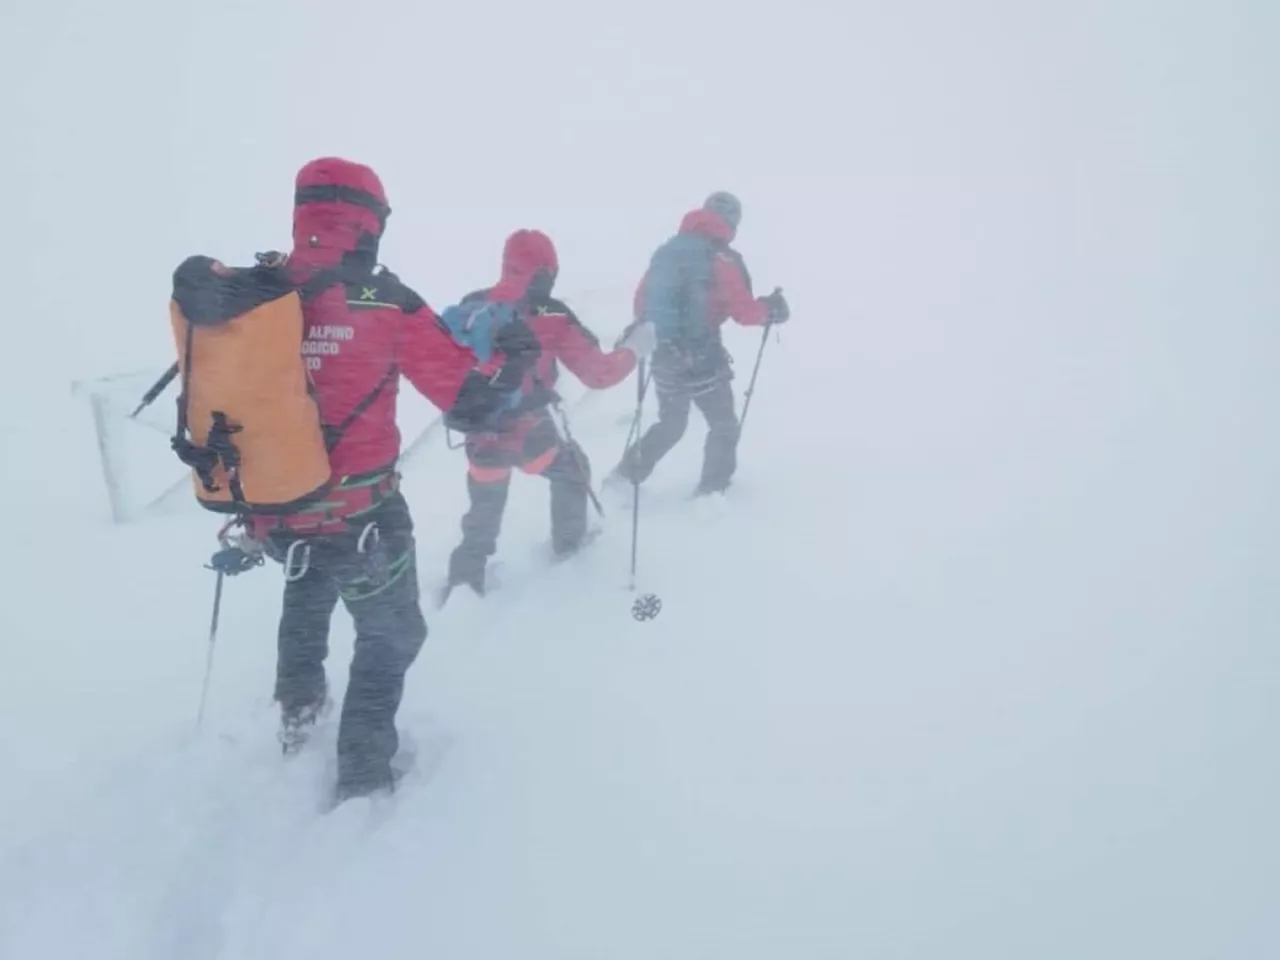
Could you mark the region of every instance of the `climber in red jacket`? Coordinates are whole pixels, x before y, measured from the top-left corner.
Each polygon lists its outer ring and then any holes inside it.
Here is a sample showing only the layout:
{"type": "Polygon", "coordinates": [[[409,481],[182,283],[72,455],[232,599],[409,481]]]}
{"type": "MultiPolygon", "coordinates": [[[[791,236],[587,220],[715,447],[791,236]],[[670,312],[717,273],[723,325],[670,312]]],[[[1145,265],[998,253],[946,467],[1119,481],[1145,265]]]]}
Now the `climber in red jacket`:
{"type": "Polygon", "coordinates": [[[395,722],[406,675],[428,633],[420,606],[413,524],[396,467],[401,445],[395,412],[401,375],[456,423],[480,423],[512,387],[521,383],[537,358],[538,340],[526,326],[512,325],[504,334],[490,371],[478,371],[476,355],[457,343],[423,299],[377,263],[378,248],[390,211],[381,181],[369,167],[336,158],[323,158],[304,165],[296,179],[292,251],[284,264],[302,293],[305,327],[303,349],[328,443],[334,490],[323,502],[286,516],[255,518],[252,534],[285,569],[286,581],[278,641],[276,696],[282,715],[281,739],[287,753],[298,748],[328,699],[325,668],[331,616],[340,598],[353,618],[357,637],[338,734],[337,800],[393,787],[395,778],[391,762],[399,744],[395,722]]]}
{"type": "Polygon", "coordinates": [[[561,362],[590,389],[605,389],[621,382],[656,345],[652,324],[637,324],[613,350],[607,352],[567,305],[551,295],[558,273],[558,259],[552,240],[537,230],[517,230],[505,242],[501,278],[494,287],[467,295],[460,306],[480,302],[511,304],[539,341],[540,353],[524,379],[513,407],[498,425],[465,431],[470,508],[462,520],[463,539],[451,555],[444,597],[457,585],[465,584],[483,596],[486,563],[496,550],[513,467],[549,479],[551,490],[552,548],[557,556],[569,555],[580,547],[587,528],[587,502],[591,479],[590,462],[580,446],[561,435],[548,407],[559,401],[555,390],[561,362]]]}
{"type": "Polygon", "coordinates": [[[731,246],[741,220],[742,206],[734,195],[721,191],[709,195],[702,208],[686,213],[676,234],[657,249],[635,294],[635,321],[653,323],[659,341],[650,366],[658,401],[658,420],[627,451],[606,482],[643,483],[686,432],[692,405],[697,405],[708,423],[701,476],[696,495],[724,492],[737,469],[737,447],[740,430],[731,383],[733,376],[730,357],[722,341],[722,328],[730,317],[743,326],[779,325],[788,321],[791,311],[780,289],[760,298],[754,294],[751,279],[741,255],[731,246]]]}

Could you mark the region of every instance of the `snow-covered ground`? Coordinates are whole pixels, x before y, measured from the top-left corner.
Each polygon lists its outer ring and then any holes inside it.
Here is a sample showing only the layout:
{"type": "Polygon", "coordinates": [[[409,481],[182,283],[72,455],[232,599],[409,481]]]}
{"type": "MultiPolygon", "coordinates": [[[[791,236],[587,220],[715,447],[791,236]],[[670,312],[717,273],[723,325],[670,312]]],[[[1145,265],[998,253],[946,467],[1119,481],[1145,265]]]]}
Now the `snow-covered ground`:
{"type": "MultiPolygon", "coordinates": [[[[1278,13],[1265,5],[1113,2],[1067,5],[917,3],[880,14],[818,2],[752,11],[686,2],[678,31],[666,6],[456,9],[443,19],[407,3],[368,6],[376,47],[352,52],[350,15],[327,3],[229,6],[220,14],[138,3],[5,9],[5,88],[18,94],[14,147],[3,163],[16,205],[0,426],[0,493],[7,508],[0,616],[0,958],[191,958],[818,958],[1255,960],[1280,954],[1279,592],[1276,587],[1280,317],[1280,117],[1271,108],[1278,13]],[[628,293],[650,250],[710,188],[736,189],[747,207],[739,244],[761,288],[786,287],[796,319],[767,350],[732,492],[722,504],[689,504],[703,431],[700,420],[643,493],[639,588],[662,596],[663,614],[646,624],[629,617],[630,509],[610,501],[602,539],[568,565],[546,566],[547,494],[539,480],[517,476],[501,548],[505,584],[483,603],[462,593],[428,617],[432,634],[411,676],[400,720],[419,762],[392,805],[317,812],[333,732],[291,763],[280,762],[270,699],[280,571],[259,570],[228,582],[205,728],[194,732],[213,579],[203,568],[218,521],[194,508],[119,527],[109,522],[88,410],[70,380],[169,362],[164,296],[170,268],[193,248],[236,259],[287,237],[289,182],[296,165],[322,151],[362,158],[384,172],[394,210],[384,259],[438,305],[491,278],[506,231],[541,225],[561,244],[564,290],[606,341],[625,323],[628,293]],[[444,78],[475,63],[474,49],[448,43],[488,22],[494,48],[485,84],[444,78]],[[467,146],[500,120],[527,152],[467,146]],[[537,71],[515,64],[544,44],[537,71]]],[[[442,574],[465,501],[462,459],[438,437],[406,467],[425,588],[442,574]]],[[[602,474],[619,455],[631,382],[573,407],[573,427],[602,474]]],[[[341,688],[350,647],[349,621],[338,615],[330,678],[341,688]]],[[[740,388],[749,376],[757,335],[731,330],[740,388]]]]}

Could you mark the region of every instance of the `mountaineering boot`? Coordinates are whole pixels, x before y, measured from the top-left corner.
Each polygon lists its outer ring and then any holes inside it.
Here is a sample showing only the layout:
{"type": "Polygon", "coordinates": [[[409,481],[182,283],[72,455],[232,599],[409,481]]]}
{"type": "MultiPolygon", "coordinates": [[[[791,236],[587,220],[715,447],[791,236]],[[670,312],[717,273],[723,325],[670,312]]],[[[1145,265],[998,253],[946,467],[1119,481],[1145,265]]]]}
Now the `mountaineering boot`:
{"type": "Polygon", "coordinates": [[[694,499],[705,497],[714,494],[722,494],[726,493],[728,488],[731,484],[730,480],[720,481],[709,481],[704,479],[697,486],[692,495],[694,499]]]}
{"type": "Polygon", "coordinates": [[[553,550],[557,557],[565,557],[578,552],[588,531],[588,505],[591,478],[590,465],[584,452],[575,445],[566,444],[543,475],[550,483],[550,516],[553,550]]]}
{"type": "Polygon", "coordinates": [[[463,585],[468,586],[479,596],[483,597],[485,593],[487,560],[485,556],[469,544],[465,543],[454,549],[450,557],[447,588],[450,592],[454,587],[463,585]]]}
{"type": "Polygon", "coordinates": [[[368,778],[357,781],[339,781],[335,786],[333,796],[333,806],[338,806],[347,800],[378,795],[389,795],[394,793],[401,775],[396,770],[392,769],[385,775],[381,775],[375,778],[368,778]]]}
{"type": "Polygon", "coordinates": [[[601,497],[610,503],[622,505],[629,504],[634,493],[634,485],[620,467],[616,467],[604,476],[601,483],[601,497]]]}
{"type": "Polygon", "coordinates": [[[331,797],[331,806],[335,807],[348,800],[366,797],[384,797],[392,795],[397,791],[401,783],[414,767],[416,751],[411,745],[407,749],[402,745],[388,765],[367,769],[358,774],[341,776],[335,785],[331,797]]]}
{"type": "Polygon", "coordinates": [[[708,430],[704,447],[703,466],[696,496],[725,492],[737,470],[737,448],[740,435],[740,427],[735,411],[733,394],[726,382],[694,399],[707,422],[708,430]]]}
{"type": "Polygon", "coordinates": [[[602,488],[607,491],[618,492],[628,492],[636,485],[633,479],[631,468],[633,464],[629,452],[613,469],[608,472],[602,480],[602,488]]]}
{"type": "Polygon", "coordinates": [[[551,561],[555,563],[561,563],[578,555],[599,538],[603,532],[603,526],[590,526],[583,535],[576,541],[570,544],[558,543],[553,538],[549,545],[551,561]]]}
{"type": "Polygon", "coordinates": [[[289,755],[295,753],[305,745],[317,721],[328,714],[332,704],[326,692],[318,699],[301,705],[281,706],[281,724],[278,736],[284,754],[289,755]]]}
{"type": "Polygon", "coordinates": [[[463,539],[450,555],[447,582],[442,595],[445,599],[457,585],[468,585],[478,596],[483,597],[486,591],[486,570],[489,558],[495,553],[510,482],[509,472],[496,479],[478,480],[472,471],[468,471],[467,484],[470,507],[461,520],[463,539]]]}

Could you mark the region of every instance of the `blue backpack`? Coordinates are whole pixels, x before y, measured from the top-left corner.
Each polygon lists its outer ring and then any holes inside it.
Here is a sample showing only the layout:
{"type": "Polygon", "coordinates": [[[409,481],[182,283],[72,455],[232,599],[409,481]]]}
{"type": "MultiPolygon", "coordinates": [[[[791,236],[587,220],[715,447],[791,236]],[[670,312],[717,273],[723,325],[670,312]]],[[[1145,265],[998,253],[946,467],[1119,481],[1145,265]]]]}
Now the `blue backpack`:
{"type": "MultiPolygon", "coordinates": [[[[494,340],[501,329],[516,320],[519,315],[516,304],[504,302],[490,302],[482,296],[473,296],[444,310],[440,318],[456,341],[472,350],[481,365],[486,364],[492,359],[494,352],[494,340]]],[[[495,421],[504,414],[517,408],[524,398],[523,391],[517,387],[510,393],[491,419],[495,421]]]]}
{"type": "Polygon", "coordinates": [[[715,243],[708,238],[692,234],[678,234],[659,247],[652,257],[643,288],[643,320],[653,322],[659,342],[688,347],[703,342],[715,334],[708,322],[711,295],[714,287],[714,271],[715,243]]]}
{"type": "Polygon", "coordinates": [[[513,303],[492,302],[478,296],[464,299],[461,303],[448,307],[440,317],[456,341],[473,350],[481,364],[487,364],[494,354],[494,339],[499,331],[519,317],[516,307],[513,303]]]}

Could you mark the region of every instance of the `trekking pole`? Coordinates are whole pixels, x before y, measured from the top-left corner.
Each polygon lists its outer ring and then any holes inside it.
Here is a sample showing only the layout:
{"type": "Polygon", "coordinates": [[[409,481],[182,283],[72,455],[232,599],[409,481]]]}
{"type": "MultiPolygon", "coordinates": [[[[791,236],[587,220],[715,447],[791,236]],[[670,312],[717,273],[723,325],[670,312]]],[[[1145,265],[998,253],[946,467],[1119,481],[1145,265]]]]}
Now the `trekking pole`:
{"type": "Polygon", "coordinates": [[[630,450],[633,440],[637,440],[639,435],[640,417],[644,399],[646,395],[649,377],[645,376],[645,361],[640,361],[638,365],[639,374],[638,381],[638,398],[636,415],[632,419],[631,425],[623,451],[624,456],[630,450]]]}
{"type": "Polygon", "coordinates": [[[220,548],[204,567],[217,573],[209,634],[204,675],[196,721],[197,733],[201,727],[209,689],[216,643],[223,587],[225,577],[238,575],[264,564],[264,545],[253,539],[246,520],[238,516],[229,520],[216,535],[220,548]],[[231,528],[238,525],[245,529],[241,535],[230,534],[231,528]]]}
{"type": "Polygon", "coordinates": [[[205,669],[195,729],[200,730],[205,709],[212,668],[218,625],[224,578],[224,570],[218,569],[217,574],[205,669]]]}
{"type": "Polygon", "coordinates": [[[769,322],[765,326],[751,379],[744,395],[744,402],[742,415],[739,422],[739,435],[740,435],[747,416],[764,352],[768,342],[769,336],[773,323],[769,322]]]}
{"type": "Polygon", "coordinates": [[[176,377],[179,371],[179,364],[175,361],[168,370],[146,391],[137,407],[130,415],[131,419],[135,418],[148,406],[155,401],[158,397],[176,377]]]}
{"type": "Polygon", "coordinates": [[[642,360],[639,364],[639,371],[637,395],[637,406],[634,422],[636,442],[631,448],[632,463],[631,468],[633,492],[632,541],[630,575],[630,588],[633,592],[636,587],[636,579],[638,548],[639,506],[639,490],[640,486],[638,466],[640,443],[639,444],[644,399],[647,386],[646,363],[642,360]]]}

